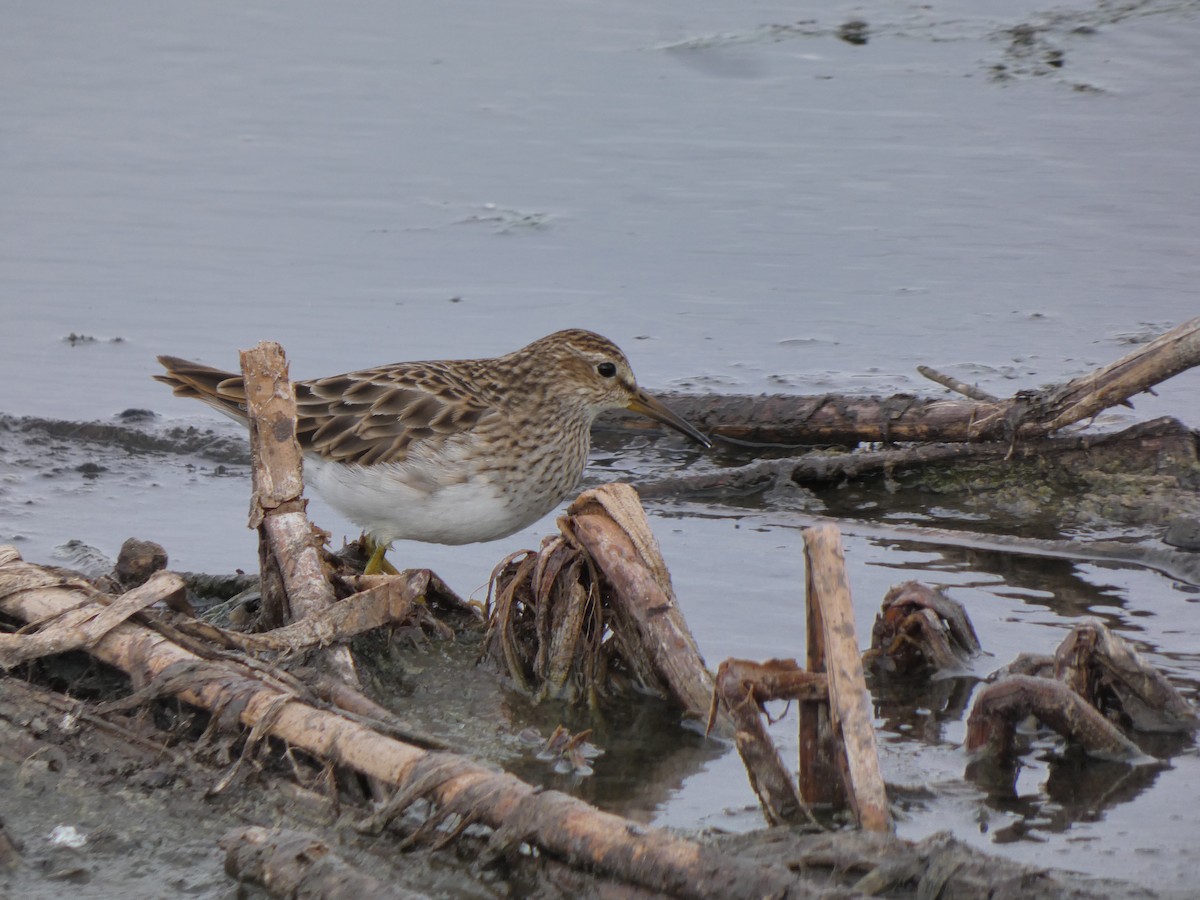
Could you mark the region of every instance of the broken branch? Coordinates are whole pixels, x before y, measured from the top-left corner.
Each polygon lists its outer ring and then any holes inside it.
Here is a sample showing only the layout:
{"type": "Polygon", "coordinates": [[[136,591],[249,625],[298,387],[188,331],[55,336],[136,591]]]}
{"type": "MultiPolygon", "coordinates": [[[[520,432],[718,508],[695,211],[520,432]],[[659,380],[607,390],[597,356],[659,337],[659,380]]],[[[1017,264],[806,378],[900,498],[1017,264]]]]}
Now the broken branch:
{"type": "Polygon", "coordinates": [[[182,579],[173,573],[158,572],[143,584],[114,599],[97,591],[85,582],[48,573],[39,567],[22,563],[13,547],[0,548],[0,562],[14,577],[5,583],[2,600],[12,599],[26,592],[52,588],[68,592],[75,602],[50,618],[38,621],[37,633],[0,634],[0,668],[7,669],[26,661],[90,646],[118,625],[141,610],[172,597],[183,595],[185,589],[182,579]]]}
{"type": "MultiPolygon", "coordinates": [[[[285,624],[333,606],[335,597],[325,571],[305,509],[300,446],[296,437],[296,404],[282,347],[274,342],[261,342],[256,348],[241,352],[253,464],[253,488],[249,526],[259,528],[263,602],[262,620],[273,625],[285,624]]],[[[324,658],[337,675],[355,686],[359,683],[352,655],[344,644],[326,650],[324,658]]]]}

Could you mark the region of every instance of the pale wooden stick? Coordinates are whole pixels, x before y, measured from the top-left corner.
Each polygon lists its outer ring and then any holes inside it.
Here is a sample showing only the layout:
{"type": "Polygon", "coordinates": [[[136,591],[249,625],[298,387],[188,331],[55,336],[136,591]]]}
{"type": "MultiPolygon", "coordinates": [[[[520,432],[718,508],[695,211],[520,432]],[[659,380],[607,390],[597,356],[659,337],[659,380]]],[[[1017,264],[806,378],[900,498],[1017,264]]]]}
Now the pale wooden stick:
{"type": "Polygon", "coordinates": [[[0,564],[7,567],[9,578],[5,580],[4,598],[12,597],[26,591],[52,587],[66,591],[76,602],[50,619],[37,623],[39,630],[33,633],[0,634],[0,668],[7,669],[20,663],[45,656],[88,647],[135,613],[186,591],[182,578],[174,573],[158,572],[142,585],[114,598],[95,590],[84,582],[49,573],[39,567],[22,563],[12,547],[0,549],[0,564]]]}
{"type": "Polygon", "coordinates": [[[809,602],[820,605],[820,628],[825,650],[825,663],[828,676],[831,713],[835,734],[839,733],[847,767],[847,794],[863,830],[887,832],[893,828],[884,782],[880,771],[869,700],[855,629],[853,609],[840,536],[836,526],[824,525],[805,529],[803,534],[812,590],[809,602]]]}
{"type": "MultiPolygon", "coordinates": [[[[296,405],[282,346],[272,342],[264,342],[240,354],[245,387],[253,463],[253,488],[249,527],[260,529],[260,542],[265,542],[269,552],[262,553],[264,603],[268,603],[269,584],[273,581],[270,560],[274,560],[286,595],[287,621],[299,620],[327,609],[335,603],[334,591],[325,574],[303,498],[302,457],[296,434],[296,405]]],[[[336,674],[354,686],[360,684],[349,647],[340,645],[326,649],[323,656],[336,674]]]]}

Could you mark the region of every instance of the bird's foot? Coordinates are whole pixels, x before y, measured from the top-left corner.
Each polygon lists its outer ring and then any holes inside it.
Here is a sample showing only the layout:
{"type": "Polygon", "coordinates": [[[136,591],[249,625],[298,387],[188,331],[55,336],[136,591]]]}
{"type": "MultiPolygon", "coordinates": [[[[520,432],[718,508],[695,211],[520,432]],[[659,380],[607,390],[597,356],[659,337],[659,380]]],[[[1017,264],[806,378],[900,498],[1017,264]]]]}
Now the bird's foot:
{"type": "Polygon", "coordinates": [[[363,571],[363,575],[376,575],[381,574],[396,575],[400,572],[384,557],[389,545],[374,542],[367,538],[367,545],[371,550],[371,555],[363,571]]]}

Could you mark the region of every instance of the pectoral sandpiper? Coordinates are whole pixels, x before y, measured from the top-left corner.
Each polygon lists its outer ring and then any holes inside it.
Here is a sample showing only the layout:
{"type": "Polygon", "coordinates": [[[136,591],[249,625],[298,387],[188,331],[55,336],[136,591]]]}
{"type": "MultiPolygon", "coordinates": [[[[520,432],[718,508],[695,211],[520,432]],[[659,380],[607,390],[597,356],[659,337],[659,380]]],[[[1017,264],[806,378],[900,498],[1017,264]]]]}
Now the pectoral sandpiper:
{"type": "MultiPolygon", "coordinates": [[[[335,508],[364,529],[376,548],[367,571],[384,569],[383,551],[396,539],[459,544],[504,538],[550,512],[578,485],[590,448],[590,427],[599,412],[624,407],[661,422],[708,447],[708,438],[638,387],[626,357],[611,341],[585,330],[556,332],[512,353],[492,359],[405,362],[294,384],[298,408],[298,439],[305,456],[305,480],[335,508]]],[[[243,376],[168,356],[160,357],[167,374],[154,376],[181,396],[197,398],[235,419],[246,421],[243,376]]]]}

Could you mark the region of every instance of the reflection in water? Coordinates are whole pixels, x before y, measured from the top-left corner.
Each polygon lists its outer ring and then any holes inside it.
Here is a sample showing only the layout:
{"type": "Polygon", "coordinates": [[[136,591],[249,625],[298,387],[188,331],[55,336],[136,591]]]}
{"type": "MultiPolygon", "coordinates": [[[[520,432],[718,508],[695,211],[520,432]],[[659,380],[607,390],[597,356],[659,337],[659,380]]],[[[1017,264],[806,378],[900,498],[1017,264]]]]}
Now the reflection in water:
{"type": "MultiPolygon", "coordinates": [[[[1161,773],[1171,769],[1170,759],[1188,750],[1194,742],[1189,734],[1136,733],[1131,736],[1150,757],[1148,763],[1115,762],[1090,756],[1077,746],[1067,745],[1049,729],[1038,726],[1038,731],[1019,733],[1016,752],[999,757],[986,755],[969,760],[964,777],[984,791],[979,819],[983,833],[989,830],[987,810],[1003,814],[1009,824],[991,833],[993,842],[1044,841],[1047,833],[1065,833],[1077,823],[1099,823],[1108,810],[1131,802],[1150,791],[1161,773]],[[1022,776],[1032,774],[1044,770],[1044,779],[1032,790],[1021,784],[1022,776]]],[[[976,677],[948,677],[932,680],[875,677],[869,681],[881,730],[896,735],[895,740],[915,741],[930,746],[944,745],[946,725],[965,721],[976,677]]],[[[931,801],[910,797],[906,798],[927,809],[936,809],[939,801],[935,795],[931,801]]]]}
{"type": "MultiPolygon", "coordinates": [[[[974,594],[1016,602],[1008,608],[1008,618],[1019,616],[1013,627],[1020,650],[1051,654],[1057,643],[1042,627],[1047,610],[1066,624],[1090,615],[1138,642],[1140,649],[1164,659],[1164,670],[1175,684],[1195,692],[1200,684],[1195,653],[1162,652],[1148,640],[1155,617],[1145,611],[1146,598],[1134,595],[1119,580],[1128,574],[1113,566],[1115,584],[1102,582],[1104,566],[952,546],[892,540],[877,543],[896,553],[880,564],[931,581],[946,577],[958,596],[974,594]],[[1030,610],[1025,623],[1022,608],[1030,610]]],[[[1159,761],[1144,766],[1096,759],[1067,744],[1046,728],[1035,733],[1024,735],[1022,752],[1006,761],[983,758],[967,761],[964,777],[984,792],[979,801],[979,828],[995,844],[1047,842],[1050,835],[1071,832],[1077,825],[1100,823],[1115,809],[1145,797],[1172,767],[1172,760],[1193,747],[1191,736],[1152,734],[1131,735],[1141,748],[1159,761]],[[991,819],[998,814],[1003,826],[992,830],[991,819]]],[[[940,678],[931,682],[873,679],[869,682],[881,731],[893,734],[892,740],[934,747],[949,744],[946,735],[966,719],[977,677],[940,678]]],[[[931,799],[913,798],[915,806],[934,816],[946,798],[938,798],[939,788],[931,799]]],[[[990,631],[977,625],[986,649],[990,631]]],[[[1011,661],[996,658],[994,668],[1011,661]]]]}
{"type": "Polygon", "coordinates": [[[515,693],[510,695],[510,703],[527,708],[513,710],[513,721],[527,721],[547,738],[559,723],[573,731],[592,729],[591,742],[604,753],[591,761],[595,773],[587,776],[555,773],[553,763],[537,758],[538,747],[531,748],[520,758],[505,764],[507,770],[532,784],[569,793],[606,810],[642,822],[650,822],[656,809],[683,785],[685,780],[730,749],[727,745],[680,726],[678,712],[655,698],[643,697],[606,708],[603,717],[592,717],[586,710],[574,709],[555,702],[534,706],[515,693]]]}
{"type": "MultiPolygon", "coordinates": [[[[963,776],[984,791],[979,819],[984,833],[988,830],[986,809],[1017,819],[991,834],[994,841],[1001,843],[1017,840],[1040,840],[1037,833],[1068,831],[1075,823],[1099,821],[1107,809],[1134,801],[1154,784],[1159,774],[1170,768],[1169,759],[1191,747],[1191,737],[1175,735],[1136,735],[1143,749],[1161,760],[1157,763],[1138,765],[1096,759],[1073,747],[1067,747],[1050,731],[1041,729],[1035,737],[1026,736],[1020,752],[1002,761],[990,756],[968,761],[963,776]],[[1046,776],[1035,791],[1017,789],[1023,773],[1043,768],[1046,776]]],[[[926,682],[870,680],[880,732],[895,734],[894,740],[909,741],[931,746],[946,745],[945,726],[965,720],[977,678],[953,677],[926,682]]],[[[904,802],[935,811],[939,803],[937,791],[922,797],[911,788],[889,788],[894,801],[902,797],[904,802]]]]}
{"type": "MultiPolygon", "coordinates": [[[[1099,854],[1130,841],[1126,831],[1132,821],[1142,842],[1164,852],[1181,846],[1179,835],[1151,836],[1163,816],[1190,822],[1193,814],[1180,808],[1179,799],[1193,769],[1191,739],[1138,734],[1135,741],[1160,763],[1134,766],[1087,758],[1047,731],[1032,745],[1032,750],[1007,767],[972,766],[958,747],[978,679],[1022,653],[1052,654],[1067,629],[1082,618],[1094,617],[1135,644],[1192,700],[1200,691],[1200,627],[1177,586],[1154,570],[1116,563],[1035,556],[1001,548],[968,547],[887,533],[886,528],[902,520],[889,515],[888,498],[875,495],[874,523],[861,529],[867,509],[839,509],[856,520],[846,524],[847,557],[860,620],[859,641],[867,642],[870,618],[888,586],[912,577],[944,590],[967,607],[985,650],[969,674],[926,682],[871,681],[880,750],[890,796],[908,837],[921,837],[951,823],[977,831],[981,846],[1011,845],[1015,857],[1042,864],[1093,841],[1099,854]]],[[[743,531],[775,533],[771,547],[791,546],[798,541],[777,537],[811,524],[810,512],[794,506],[783,510],[769,497],[742,497],[722,510],[743,531]]],[[[1093,858],[1087,864],[1114,875],[1127,875],[1093,858]]],[[[771,733],[781,745],[795,739],[776,726],[771,733]]],[[[821,492],[828,511],[835,508],[836,492],[821,492]]],[[[965,520],[958,525],[979,534],[980,522],[965,520]]],[[[939,516],[936,525],[952,530],[956,521],[939,516]]],[[[704,516],[719,515],[712,503],[702,506],[704,516]]],[[[1049,530],[1042,536],[1059,539],[1063,534],[1049,530]]]]}
{"type": "Polygon", "coordinates": [[[1016,819],[991,834],[995,843],[1008,843],[1020,840],[1045,840],[1038,833],[1064,833],[1077,823],[1101,821],[1107,810],[1131,802],[1151,788],[1161,772],[1168,768],[1167,764],[1137,765],[1095,759],[1076,749],[1070,748],[1062,752],[1048,751],[1037,758],[1046,765],[1046,777],[1037,792],[1022,794],[1016,788],[1023,766],[1019,759],[1000,764],[991,759],[974,761],[967,766],[967,776],[987,791],[986,808],[1016,819]]]}
{"type": "Polygon", "coordinates": [[[944,734],[946,723],[964,721],[973,689],[978,679],[972,676],[945,677],[934,680],[916,679],[883,679],[868,673],[868,688],[872,694],[877,725],[881,730],[917,740],[930,745],[949,744],[944,734]]]}
{"type": "Polygon", "coordinates": [[[1035,603],[1069,619],[1091,616],[1099,618],[1108,626],[1128,631],[1128,623],[1114,614],[1112,608],[1123,609],[1127,602],[1118,587],[1097,585],[1081,576],[1078,562],[1067,560],[943,545],[934,547],[928,542],[895,540],[886,542],[888,546],[900,551],[926,553],[920,562],[901,562],[894,568],[905,570],[960,572],[993,575],[1011,590],[1006,591],[994,582],[966,582],[962,587],[979,586],[998,596],[1006,596],[1035,603]],[[927,554],[933,549],[938,561],[930,560],[927,554]]]}

